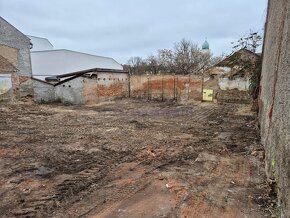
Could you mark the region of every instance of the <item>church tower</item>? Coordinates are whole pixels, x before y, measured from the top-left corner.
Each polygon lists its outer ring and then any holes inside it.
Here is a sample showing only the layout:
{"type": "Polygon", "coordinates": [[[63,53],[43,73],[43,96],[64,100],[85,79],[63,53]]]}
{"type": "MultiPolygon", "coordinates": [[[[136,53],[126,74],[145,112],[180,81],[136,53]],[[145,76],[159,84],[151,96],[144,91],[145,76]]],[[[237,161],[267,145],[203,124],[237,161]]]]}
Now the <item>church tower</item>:
{"type": "Polygon", "coordinates": [[[207,38],[202,45],[202,52],[206,53],[210,53],[210,49],[209,44],[207,40],[207,38]]]}

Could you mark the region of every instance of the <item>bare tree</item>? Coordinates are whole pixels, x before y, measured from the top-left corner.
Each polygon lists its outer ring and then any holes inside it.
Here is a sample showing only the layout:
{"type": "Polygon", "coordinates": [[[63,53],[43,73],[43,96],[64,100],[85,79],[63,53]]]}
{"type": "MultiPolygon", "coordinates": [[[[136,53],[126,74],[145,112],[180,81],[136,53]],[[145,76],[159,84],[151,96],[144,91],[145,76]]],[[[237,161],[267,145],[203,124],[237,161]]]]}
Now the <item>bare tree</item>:
{"type": "Polygon", "coordinates": [[[174,56],[174,54],[172,50],[168,49],[162,49],[158,51],[158,58],[161,70],[162,70],[168,73],[175,73],[174,56]]]}
{"type": "Polygon", "coordinates": [[[131,57],[128,61],[127,63],[129,67],[129,69],[131,74],[143,74],[145,71],[145,64],[142,58],[138,56],[134,57],[131,57]]]}
{"type": "Polygon", "coordinates": [[[211,58],[210,62],[210,66],[212,66],[222,61],[226,56],[223,52],[220,56],[215,56],[211,58]]]}
{"type": "Polygon", "coordinates": [[[201,51],[196,44],[193,44],[190,40],[182,39],[180,42],[176,43],[174,49],[175,47],[174,55],[175,53],[175,65],[179,74],[198,74],[202,71],[201,70],[209,66],[210,64],[211,57],[212,55],[210,53],[201,51]]]}
{"type": "Polygon", "coordinates": [[[244,48],[249,50],[253,52],[256,52],[256,49],[260,46],[262,45],[262,41],[263,39],[261,35],[260,36],[258,32],[253,32],[251,29],[250,32],[247,34],[246,34],[238,40],[230,43],[233,44],[233,52],[244,48]]]}
{"type": "Polygon", "coordinates": [[[152,72],[154,74],[158,74],[158,73],[160,69],[160,65],[158,59],[158,58],[153,55],[152,55],[148,56],[148,57],[146,61],[146,70],[152,72]]]}
{"type": "Polygon", "coordinates": [[[197,45],[192,43],[190,40],[183,39],[179,42],[175,43],[173,49],[159,49],[156,56],[152,55],[148,56],[145,61],[140,57],[131,57],[128,61],[128,67],[132,74],[143,74],[147,72],[150,72],[154,74],[158,74],[159,72],[177,74],[200,74],[206,68],[218,62],[221,59],[213,58],[211,53],[202,51],[197,45]]]}
{"type": "Polygon", "coordinates": [[[194,53],[195,48],[193,46],[191,42],[185,39],[182,39],[182,40],[174,45],[174,63],[175,61],[176,70],[178,74],[189,74],[193,67],[193,63],[194,64],[192,60],[191,54],[194,53]]]}
{"type": "Polygon", "coordinates": [[[201,52],[199,51],[196,56],[196,63],[197,63],[196,67],[195,67],[193,72],[194,74],[198,74],[202,73],[203,70],[213,65],[213,61],[212,54],[208,52],[201,52]]]}

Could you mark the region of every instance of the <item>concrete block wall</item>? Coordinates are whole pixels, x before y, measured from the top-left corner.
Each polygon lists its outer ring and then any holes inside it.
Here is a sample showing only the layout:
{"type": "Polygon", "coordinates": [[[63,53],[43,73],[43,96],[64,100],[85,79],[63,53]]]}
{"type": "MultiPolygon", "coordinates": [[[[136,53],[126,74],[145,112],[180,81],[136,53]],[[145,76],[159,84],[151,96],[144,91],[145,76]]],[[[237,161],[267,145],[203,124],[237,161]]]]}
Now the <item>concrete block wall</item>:
{"type": "Polygon", "coordinates": [[[264,43],[261,82],[260,87],[261,87],[259,103],[260,109],[260,114],[259,114],[261,130],[261,140],[266,152],[266,170],[268,179],[276,182],[281,212],[281,217],[290,217],[290,130],[290,44],[290,1],[284,0],[269,0],[267,20],[264,43]]]}
{"type": "Polygon", "coordinates": [[[34,98],[35,102],[40,103],[47,103],[54,102],[55,100],[55,87],[51,84],[46,83],[41,81],[36,80],[32,80],[34,89],[34,94],[35,92],[34,98]]]}
{"type": "Polygon", "coordinates": [[[61,102],[67,104],[84,104],[84,98],[83,91],[84,85],[82,76],[77,78],[73,79],[55,86],[55,99],[57,102],[61,102]]]}
{"type": "Polygon", "coordinates": [[[36,102],[61,102],[67,104],[95,104],[104,101],[112,100],[118,98],[128,97],[129,93],[129,88],[128,86],[129,82],[128,78],[128,74],[124,73],[98,73],[97,76],[87,77],[78,77],[61,83],[54,86],[54,85],[41,81],[33,79],[34,85],[35,96],[34,98],[36,102]]]}

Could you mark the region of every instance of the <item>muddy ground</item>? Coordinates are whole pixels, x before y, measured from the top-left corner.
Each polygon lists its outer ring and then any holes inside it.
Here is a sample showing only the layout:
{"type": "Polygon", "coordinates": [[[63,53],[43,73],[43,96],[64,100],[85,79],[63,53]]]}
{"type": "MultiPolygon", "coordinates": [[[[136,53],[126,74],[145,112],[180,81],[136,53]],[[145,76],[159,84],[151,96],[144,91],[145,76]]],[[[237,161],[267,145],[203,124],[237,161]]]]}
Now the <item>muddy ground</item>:
{"type": "Polygon", "coordinates": [[[256,116],[250,111],[248,106],[235,104],[221,105],[201,103],[185,106],[168,103],[153,103],[130,100],[122,100],[90,106],[32,105],[34,104],[0,105],[0,211],[1,217],[132,217],[231,217],[265,217],[273,215],[266,204],[270,200],[267,196],[269,191],[265,182],[263,159],[263,150],[260,146],[257,133],[256,116]]]}

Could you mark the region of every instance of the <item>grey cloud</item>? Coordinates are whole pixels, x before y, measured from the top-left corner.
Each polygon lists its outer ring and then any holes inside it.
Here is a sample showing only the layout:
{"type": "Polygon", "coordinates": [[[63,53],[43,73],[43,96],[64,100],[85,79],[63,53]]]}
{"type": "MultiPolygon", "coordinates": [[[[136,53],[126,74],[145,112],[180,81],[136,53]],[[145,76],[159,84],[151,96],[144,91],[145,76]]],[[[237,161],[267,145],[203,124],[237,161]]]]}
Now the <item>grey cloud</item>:
{"type": "Polygon", "coordinates": [[[49,38],[56,48],[66,48],[101,55],[110,56],[123,63],[132,55],[145,56],[151,54],[162,48],[172,48],[173,44],[184,37],[200,45],[207,37],[214,55],[218,55],[223,52],[230,52],[231,48],[230,42],[238,38],[250,29],[259,30],[263,27],[267,0],[222,0],[218,1],[208,0],[185,0],[181,1],[175,0],[104,0],[61,0],[40,1],[30,0],[16,0],[10,1],[0,0],[0,13],[3,17],[25,33],[49,38]]]}

